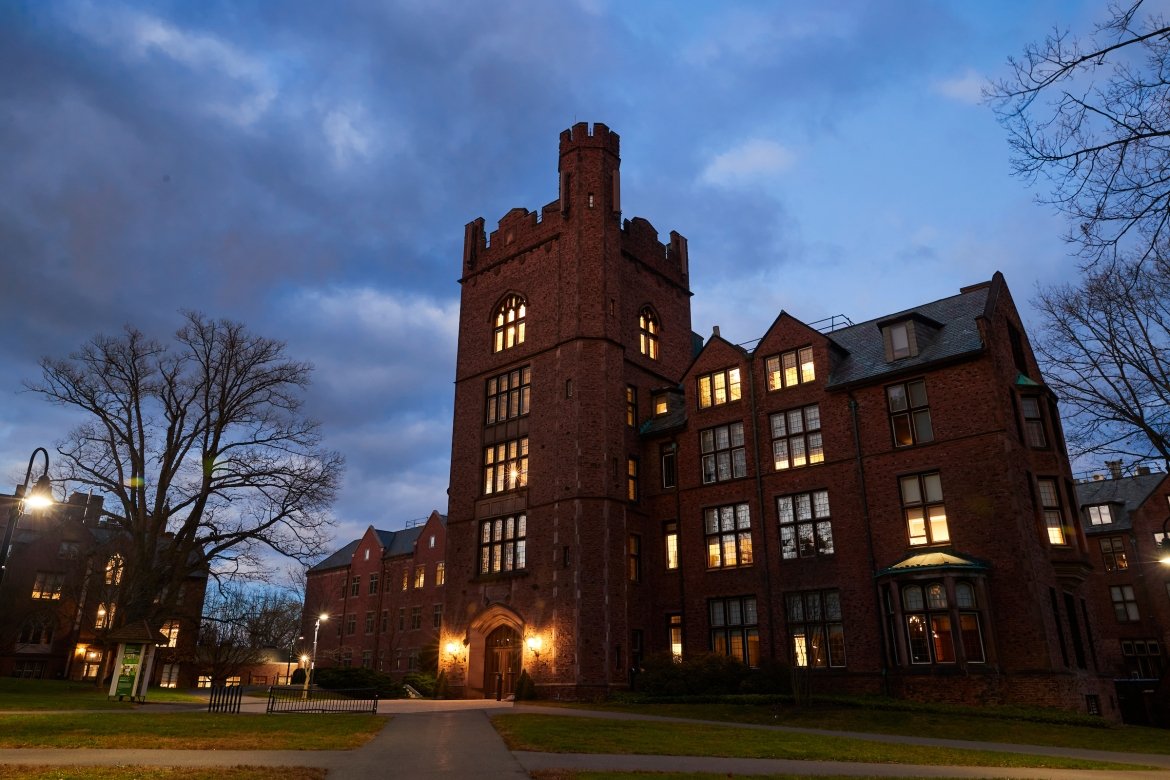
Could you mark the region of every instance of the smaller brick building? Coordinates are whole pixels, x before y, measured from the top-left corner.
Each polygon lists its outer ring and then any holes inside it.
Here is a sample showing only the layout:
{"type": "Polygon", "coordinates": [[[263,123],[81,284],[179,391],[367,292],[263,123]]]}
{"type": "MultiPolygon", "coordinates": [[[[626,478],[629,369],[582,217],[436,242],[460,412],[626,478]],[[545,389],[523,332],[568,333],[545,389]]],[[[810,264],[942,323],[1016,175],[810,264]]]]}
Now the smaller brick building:
{"type": "Polygon", "coordinates": [[[436,652],[439,630],[442,622],[445,573],[446,517],[435,511],[421,524],[398,531],[377,530],[371,525],[360,539],[355,539],[309,570],[302,632],[306,646],[311,646],[315,620],[321,613],[328,616],[319,629],[316,666],[363,667],[400,676],[420,668],[420,657],[436,652]]]}

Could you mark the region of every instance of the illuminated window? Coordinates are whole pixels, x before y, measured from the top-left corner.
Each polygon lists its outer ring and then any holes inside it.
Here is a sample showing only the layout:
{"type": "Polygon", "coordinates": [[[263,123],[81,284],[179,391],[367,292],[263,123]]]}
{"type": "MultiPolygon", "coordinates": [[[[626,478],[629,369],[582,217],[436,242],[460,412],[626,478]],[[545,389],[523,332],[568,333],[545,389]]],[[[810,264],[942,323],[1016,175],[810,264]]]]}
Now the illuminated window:
{"type": "Polygon", "coordinates": [[[486,388],[486,411],[485,424],[490,425],[529,414],[530,400],[531,369],[528,365],[487,379],[486,388]]]}
{"type": "Polygon", "coordinates": [[[436,564],[435,582],[436,586],[443,586],[445,583],[445,562],[441,561],[436,564]]]}
{"type": "Polygon", "coordinates": [[[653,401],[654,415],[658,416],[666,414],[669,410],[668,396],[664,393],[653,396],[653,401]]]}
{"type": "Polygon", "coordinates": [[[669,570],[677,570],[679,565],[678,556],[678,526],[677,522],[670,522],[665,525],[664,539],[665,543],[665,554],[666,568],[669,570]]]}
{"type": "Polygon", "coordinates": [[[908,650],[911,664],[947,664],[956,662],[956,637],[968,662],[981,663],[985,661],[980,622],[973,586],[966,582],[955,583],[955,604],[950,604],[944,582],[933,582],[922,585],[904,585],[901,589],[901,598],[908,650]]]}
{"type": "Polygon", "coordinates": [[[1036,448],[1047,448],[1047,440],[1039,400],[1036,396],[1020,398],[1025,427],[1025,436],[1028,446],[1036,448]]]}
{"type": "Polygon", "coordinates": [[[30,598],[41,600],[60,600],[65,578],[64,573],[37,572],[30,598]]]}
{"type": "Polygon", "coordinates": [[[759,665],[759,641],[757,607],[757,602],[754,596],[709,600],[709,613],[711,630],[710,649],[715,654],[735,658],[751,668],[759,665]]]}
{"type": "Polygon", "coordinates": [[[525,330],[526,302],[519,296],[514,294],[507,296],[496,311],[493,335],[493,352],[499,352],[525,342],[525,330]]]}
{"type": "Polygon", "coordinates": [[[634,502],[639,500],[639,480],[638,470],[639,462],[637,458],[629,457],[627,463],[627,500],[634,502]]]}
{"type": "Polygon", "coordinates": [[[108,603],[102,603],[98,605],[96,612],[94,625],[96,630],[102,630],[112,628],[116,610],[116,604],[112,602],[108,603]]]}
{"type": "Polygon", "coordinates": [[[1057,481],[1053,479],[1041,478],[1037,480],[1040,500],[1042,505],[1049,542],[1054,545],[1063,545],[1067,544],[1066,534],[1057,481]]]}
{"type": "Polygon", "coordinates": [[[121,580],[124,564],[124,560],[120,554],[114,554],[107,562],[105,573],[105,583],[108,585],[119,585],[121,580]]]}
{"type": "Polygon", "coordinates": [[[1099,540],[1105,571],[1121,571],[1128,569],[1128,564],[1124,541],[1122,537],[1107,537],[1099,540]]]}
{"type": "Polygon", "coordinates": [[[700,431],[700,443],[703,483],[708,484],[746,476],[746,458],[743,425],[741,421],[700,431]]]}
{"type": "Polygon", "coordinates": [[[819,405],[814,404],[805,407],[772,414],[769,418],[773,443],[774,469],[779,470],[801,467],[820,463],[824,461],[824,454],[819,405]]]}
{"type": "Polygon", "coordinates": [[[900,447],[930,442],[934,439],[924,380],[916,380],[897,384],[886,387],[887,401],[895,446],[900,447]]]}
{"type": "Polygon", "coordinates": [[[731,368],[703,375],[698,378],[699,408],[702,409],[725,404],[731,402],[741,400],[740,368],[731,368]]]}
{"type": "Polygon", "coordinates": [[[167,639],[166,647],[171,648],[177,647],[180,629],[180,623],[176,620],[170,620],[164,623],[160,631],[167,639]]]}
{"type": "Polygon", "coordinates": [[[638,418],[637,388],[631,385],[627,385],[625,393],[626,397],[626,420],[627,426],[632,428],[637,426],[638,418]]]}
{"type": "Polygon", "coordinates": [[[480,556],[479,573],[484,574],[507,572],[525,569],[526,541],[526,513],[482,521],[480,528],[480,556]]]}
{"type": "Polygon", "coordinates": [[[682,660],[683,650],[682,627],[682,616],[679,614],[673,614],[668,616],[668,628],[671,654],[674,661],[678,662],[682,660]]]}
{"type": "Polygon", "coordinates": [[[940,475],[936,472],[925,474],[907,476],[900,479],[900,489],[910,544],[915,546],[948,542],[950,538],[942,492],[940,475]]]}
{"type": "Polygon", "coordinates": [[[640,353],[652,359],[659,359],[659,325],[657,317],[650,308],[642,308],[639,318],[640,348],[640,353]]]}
{"type": "Polygon", "coordinates": [[[402,573],[401,584],[401,591],[407,591],[410,583],[410,569],[408,565],[404,564],[402,573]]]}
{"type": "Polygon", "coordinates": [[[87,647],[84,652],[82,678],[86,680],[93,680],[97,678],[100,673],[104,655],[104,651],[100,648],[87,647]]]}
{"type": "Polygon", "coordinates": [[[527,486],[528,464],[528,437],[521,438],[486,447],[484,451],[484,491],[486,495],[516,490],[527,486]]]}
{"type": "Polygon", "coordinates": [[[817,668],[842,667],[846,666],[844,634],[839,593],[836,589],[786,594],[786,608],[787,628],[794,666],[817,668]]]}
{"type": "Polygon", "coordinates": [[[704,510],[704,526],[707,548],[707,568],[712,569],[751,565],[753,561],[753,554],[749,506],[745,503],[709,508],[704,510]]]}
{"type": "Polygon", "coordinates": [[[834,551],[828,494],[828,490],[818,490],[813,492],[779,497],[777,503],[780,531],[782,558],[813,557],[820,555],[832,555],[834,551]]]}
{"type": "Polygon", "coordinates": [[[799,384],[813,382],[815,378],[815,371],[812,347],[808,347],[768,357],[765,362],[768,390],[778,390],[782,388],[795,386],[799,384]]]}
{"type": "Polygon", "coordinates": [[[426,569],[425,564],[420,564],[415,567],[414,576],[414,588],[419,589],[425,587],[425,573],[426,569]]]}

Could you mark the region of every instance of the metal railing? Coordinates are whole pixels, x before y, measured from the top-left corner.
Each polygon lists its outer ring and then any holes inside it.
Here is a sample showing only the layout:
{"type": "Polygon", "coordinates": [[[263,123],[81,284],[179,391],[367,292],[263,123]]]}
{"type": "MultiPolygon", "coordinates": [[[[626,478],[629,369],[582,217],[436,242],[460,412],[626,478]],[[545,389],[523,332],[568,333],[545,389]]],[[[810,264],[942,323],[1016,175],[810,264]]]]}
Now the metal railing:
{"type": "Polygon", "coordinates": [[[269,690],[267,713],[377,713],[378,695],[375,689],[331,690],[313,686],[307,690],[301,686],[272,686],[269,690]]]}
{"type": "Polygon", "coordinates": [[[215,686],[210,689],[208,713],[225,713],[238,714],[240,710],[243,692],[242,688],[238,686],[215,686]]]}

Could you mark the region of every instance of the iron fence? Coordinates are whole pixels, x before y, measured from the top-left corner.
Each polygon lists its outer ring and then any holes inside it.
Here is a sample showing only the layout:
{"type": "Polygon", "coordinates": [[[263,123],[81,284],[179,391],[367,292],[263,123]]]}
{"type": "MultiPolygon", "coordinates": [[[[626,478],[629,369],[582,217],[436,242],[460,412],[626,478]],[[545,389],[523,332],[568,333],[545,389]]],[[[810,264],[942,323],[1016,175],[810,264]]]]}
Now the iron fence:
{"type": "Polygon", "coordinates": [[[227,713],[238,714],[240,710],[243,692],[242,688],[238,686],[215,686],[210,689],[210,694],[208,708],[208,713],[227,713]]]}
{"type": "Polygon", "coordinates": [[[375,689],[330,690],[313,686],[307,689],[300,686],[272,686],[269,690],[267,713],[377,713],[378,694],[375,689]]]}

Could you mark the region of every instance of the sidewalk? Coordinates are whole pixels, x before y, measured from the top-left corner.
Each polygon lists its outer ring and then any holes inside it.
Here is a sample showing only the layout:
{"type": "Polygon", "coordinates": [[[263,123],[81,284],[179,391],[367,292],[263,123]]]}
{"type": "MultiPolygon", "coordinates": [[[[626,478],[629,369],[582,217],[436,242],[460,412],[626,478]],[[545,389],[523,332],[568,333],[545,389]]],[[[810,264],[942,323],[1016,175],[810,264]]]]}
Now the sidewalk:
{"type": "MultiPolygon", "coordinates": [[[[886,742],[1081,758],[1160,767],[1154,771],[1077,771],[1049,769],[878,764],[768,759],[627,755],[561,754],[509,751],[490,723],[491,716],[513,712],[585,717],[696,723],[692,720],[481,701],[400,700],[380,702],[379,713],[395,716],[369,743],[353,751],[261,751],[79,750],[36,749],[0,750],[0,765],[115,765],[228,767],[246,765],[326,767],[330,780],[355,780],[387,776],[412,778],[471,777],[489,780],[530,777],[528,772],[543,769],[610,771],[709,772],[724,775],[790,774],[832,776],[994,778],[1046,778],[1100,780],[1170,780],[1170,757],[1022,745],[976,742],[700,721],[714,725],[829,735],[886,742]]],[[[263,702],[246,700],[244,712],[263,712],[263,702]]]]}

